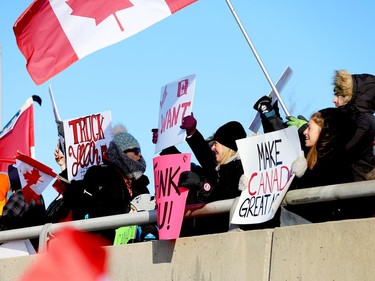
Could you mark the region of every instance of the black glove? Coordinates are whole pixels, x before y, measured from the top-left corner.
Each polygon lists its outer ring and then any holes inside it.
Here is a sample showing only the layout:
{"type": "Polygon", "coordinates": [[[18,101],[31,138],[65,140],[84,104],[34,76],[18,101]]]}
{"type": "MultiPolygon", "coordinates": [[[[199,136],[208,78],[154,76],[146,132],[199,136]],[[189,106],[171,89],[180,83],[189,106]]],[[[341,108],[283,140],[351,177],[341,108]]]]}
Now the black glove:
{"type": "Polygon", "coordinates": [[[199,175],[193,172],[189,171],[185,171],[181,173],[179,179],[178,186],[196,190],[202,187],[203,184],[199,175]]]}
{"type": "Polygon", "coordinates": [[[267,96],[263,96],[254,104],[253,108],[259,112],[264,114],[268,112],[272,111],[272,99],[267,96]]]}

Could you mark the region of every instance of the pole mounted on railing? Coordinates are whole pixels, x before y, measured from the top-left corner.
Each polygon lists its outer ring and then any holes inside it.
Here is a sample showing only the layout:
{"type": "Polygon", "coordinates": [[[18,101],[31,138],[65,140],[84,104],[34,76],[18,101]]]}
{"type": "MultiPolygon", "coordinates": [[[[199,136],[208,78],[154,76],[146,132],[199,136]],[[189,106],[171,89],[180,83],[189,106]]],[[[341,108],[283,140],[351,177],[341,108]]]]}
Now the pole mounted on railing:
{"type": "Polygon", "coordinates": [[[280,104],[284,111],[286,115],[287,116],[291,116],[290,115],[277,89],[271,79],[257,52],[249,37],[246,32],[246,31],[241,22],[233,6],[230,1],[231,0],[226,0],[227,4],[233,15],[238,24],[238,25],[251,49],[259,64],[269,83],[271,87],[279,101],[280,104]]]}

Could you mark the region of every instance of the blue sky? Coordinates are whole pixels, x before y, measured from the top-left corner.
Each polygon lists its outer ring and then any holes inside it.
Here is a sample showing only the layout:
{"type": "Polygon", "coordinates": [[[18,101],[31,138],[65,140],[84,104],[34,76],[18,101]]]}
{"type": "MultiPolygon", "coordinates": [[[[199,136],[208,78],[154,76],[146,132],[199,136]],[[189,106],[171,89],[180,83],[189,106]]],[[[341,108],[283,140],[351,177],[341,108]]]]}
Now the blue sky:
{"type": "MultiPolygon", "coordinates": [[[[25,59],[17,48],[12,27],[19,15],[31,4],[31,0],[4,1],[0,6],[0,43],[2,47],[2,71],[1,126],[5,125],[31,95],[39,95],[43,100],[42,106],[35,105],[36,159],[52,168],[55,172],[59,172],[59,166],[55,163],[53,155],[57,140],[57,134],[47,86],[52,86],[60,117],[66,119],[111,110],[113,124],[122,123],[139,140],[147,165],[146,173],[152,182],[149,189],[154,193],[153,182],[152,159],[155,155],[151,131],[158,123],[158,107],[161,86],[193,73],[197,75],[193,112],[198,122],[198,128],[207,138],[221,125],[232,120],[238,120],[247,129],[256,113],[251,107],[260,96],[270,93],[271,87],[261,69],[227,5],[225,0],[201,0],[143,31],[125,40],[89,55],[40,86],[35,85],[26,70],[25,59]]],[[[308,117],[315,111],[327,107],[332,107],[332,77],[335,69],[346,69],[352,73],[375,73],[375,36],[371,28],[375,26],[375,2],[370,0],[351,3],[337,0],[325,1],[269,1],[231,0],[233,5],[274,84],[287,66],[292,67],[293,75],[281,94],[284,102],[292,116],[300,114],[308,117]]],[[[56,195],[51,186],[43,194],[48,205],[56,195]]],[[[187,144],[177,145],[181,151],[190,152],[187,144]]]]}

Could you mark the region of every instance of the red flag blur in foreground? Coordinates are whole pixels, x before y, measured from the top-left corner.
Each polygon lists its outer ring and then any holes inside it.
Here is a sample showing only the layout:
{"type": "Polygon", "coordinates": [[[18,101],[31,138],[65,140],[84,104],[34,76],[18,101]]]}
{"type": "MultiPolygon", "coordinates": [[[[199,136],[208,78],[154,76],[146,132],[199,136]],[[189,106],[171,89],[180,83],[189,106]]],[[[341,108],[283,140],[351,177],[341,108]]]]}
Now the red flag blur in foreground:
{"type": "Polygon", "coordinates": [[[19,49],[27,59],[27,69],[34,82],[38,85],[43,83],[83,57],[100,49],[116,43],[137,33],[198,0],[138,0],[134,1],[122,0],[35,0],[17,20],[13,27],[19,49]]]}
{"type": "Polygon", "coordinates": [[[70,228],[65,227],[59,231],[53,239],[48,244],[47,252],[39,255],[34,263],[25,272],[19,281],[103,281],[110,280],[107,274],[106,253],[103,247],[106,243],[102,238],[89,233],[84,232],[70,228]]]}
{"type": "Polygon", "coordinates": [[[18,152],[16,156],[16,164],[18,171],[21,183],[22,189],[26,202],[29,203],[31,199],[38,199],[40,195],[56,176],[58,175],[52,171],[52,169],[45,165],[30,157],[18,152]]]}
{"type": "Polygon", "coordinates": [[[21,108],[8,123],[3,129],[0,133],[0,172],[8,172],[8,167],[11,163],[15,163],[15,157],[18,151],[20,151],[26,155],[33,157],[34,155],[34,114],[33,101],[37,101],[41,105],[41,100],[38,96],[34,96],[29,98],[26,102],[21,108]]]}

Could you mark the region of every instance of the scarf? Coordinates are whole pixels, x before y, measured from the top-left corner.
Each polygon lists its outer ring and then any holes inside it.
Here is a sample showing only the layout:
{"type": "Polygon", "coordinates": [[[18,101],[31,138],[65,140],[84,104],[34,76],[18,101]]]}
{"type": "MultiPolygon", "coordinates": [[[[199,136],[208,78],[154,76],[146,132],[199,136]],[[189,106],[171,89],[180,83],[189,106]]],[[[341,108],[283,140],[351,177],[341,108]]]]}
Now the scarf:
{"type": "Polygon", "coordinates": [[[146,163],[144,159],[142,157],[139,161],[135,161],[129,157],[124,152],[119,150],[117,146],[112,142],[110,142],[109,146],[106,152],[107,155],[110,162],[118,168],[125,177],[132,179],[138,179],[142,176],[146,169],[146,163]]]}
{"type": "Polygon", "coordinates": [[[238,151],[237,150],[236,154],[229,158],[224,164],[218,165],[216,167],[216,171],[219,171],[220,170],[220,166],[223,165],[227,164],[233,161],[240,160],[241,160],[240,156],[238,151]]]}

